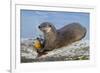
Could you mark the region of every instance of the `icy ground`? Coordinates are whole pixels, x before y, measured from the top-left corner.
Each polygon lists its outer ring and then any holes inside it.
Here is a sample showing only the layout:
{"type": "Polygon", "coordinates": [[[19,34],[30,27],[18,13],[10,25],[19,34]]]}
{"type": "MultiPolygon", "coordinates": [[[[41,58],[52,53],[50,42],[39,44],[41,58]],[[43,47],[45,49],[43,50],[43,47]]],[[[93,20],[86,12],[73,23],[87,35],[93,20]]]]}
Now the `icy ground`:
{"type": "Polygon", "coordinates": [[[33,47],[33,39],[22,39],[21,42],[21,60],[22,64],[24,62],[37,62],[52,61],[62,61],[77,60],[89,60],[89,41],[87,40],[81,40],[73,43],[65,47],[57,49],[52,50],[54,51],[50,51],[45,55],[43,55],[39,57],[36,56],[38,55],[36,51],[33,47]]]}

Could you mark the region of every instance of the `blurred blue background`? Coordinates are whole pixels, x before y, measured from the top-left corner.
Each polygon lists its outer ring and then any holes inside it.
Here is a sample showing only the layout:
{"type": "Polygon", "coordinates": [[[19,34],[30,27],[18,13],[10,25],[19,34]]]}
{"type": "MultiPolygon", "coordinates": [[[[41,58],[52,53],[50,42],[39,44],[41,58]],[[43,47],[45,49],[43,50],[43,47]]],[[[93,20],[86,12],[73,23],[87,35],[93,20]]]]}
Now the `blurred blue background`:
{"type": "Polygon", "coordinates": [[[58,29],[68,24],[73,22],[77,22],[84,26],[85,28],[86,26],[87,32],[86,36],[87,37],[83,38],[89,40],[89,32],[90,34],[89,27],[90,22],[89,24],[90,20],[89,22],[90,18],[89,19],[90,15],[89,13],[77,12],[63,12],[49,11],[45,11],[31,10],[23,10],[23,8],[20,12],[21,24],[20,23],[21,29],[20,27],[21,31],[20,30],[21,34],[21,38],[35,38],[41,34],[42,34],[40,30],[39,31],[38,26],[43,22],[49,22],[53,23],[56,28],[58,29]]]}

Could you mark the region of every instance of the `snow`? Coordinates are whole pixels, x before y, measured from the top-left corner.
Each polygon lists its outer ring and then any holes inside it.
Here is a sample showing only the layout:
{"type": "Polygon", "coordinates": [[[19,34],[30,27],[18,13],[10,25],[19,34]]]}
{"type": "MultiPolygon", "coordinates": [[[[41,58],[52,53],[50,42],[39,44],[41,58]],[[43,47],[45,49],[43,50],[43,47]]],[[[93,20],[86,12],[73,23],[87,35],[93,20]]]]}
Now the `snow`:
{"type": "Polygon", "coordinates": [[[29,38],[25,39],[22,39],[21,42],[21,61],[24,62],[35,62],[40,61],[38,62],[45,61],[63,61],[74,60],[78,60],[76,59],[80,60],[83,59],[81,60],[85,59],[88,60],[89,58],[89,40],[81,40],[73,43],[69,45],[62,48],[51,50],[53,51],[46,52],[48,53],[39,57],[38,56],[38,52],[37,54],[36,49],[33,48],[33,41],[35,40],[31,39],[27,39],[29,38]]]}

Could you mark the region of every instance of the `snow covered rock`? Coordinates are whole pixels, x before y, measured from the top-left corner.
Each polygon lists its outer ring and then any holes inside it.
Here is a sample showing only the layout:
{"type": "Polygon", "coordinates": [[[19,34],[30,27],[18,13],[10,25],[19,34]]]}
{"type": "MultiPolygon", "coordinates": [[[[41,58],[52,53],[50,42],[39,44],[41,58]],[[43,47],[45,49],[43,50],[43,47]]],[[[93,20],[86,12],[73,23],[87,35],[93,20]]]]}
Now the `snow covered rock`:
{"type": "Polygon", "coordinates": [[[33,39],[25,39],[21,40],[21,62],[37,62],[52,61],[61,61],[76,60],[88,60],[89,58],[89,41],[87,40],[81,40],[71,44],[65,47],[57,49],[55,49],[51,51],[47,52],[47,54],[43,55],[39,57],[38,58],[38,53],[36,51],[33,47],[33,39]]]}

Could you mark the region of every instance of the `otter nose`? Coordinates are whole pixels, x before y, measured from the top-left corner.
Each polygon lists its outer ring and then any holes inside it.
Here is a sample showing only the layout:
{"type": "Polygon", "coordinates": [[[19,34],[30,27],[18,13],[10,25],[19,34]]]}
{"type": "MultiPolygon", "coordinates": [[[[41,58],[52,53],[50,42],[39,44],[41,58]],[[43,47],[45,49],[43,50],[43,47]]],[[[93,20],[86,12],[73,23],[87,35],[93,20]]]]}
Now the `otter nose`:
{"type": "Polygon", "coordinates": [[[38,28],[41,28],[41,26],[38,26],[38,28]]]}

